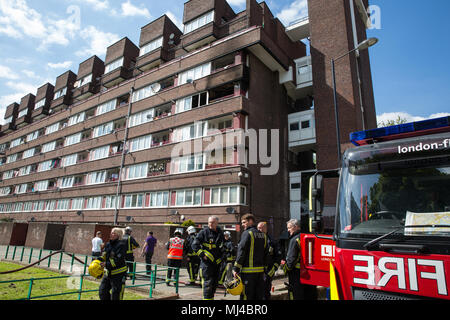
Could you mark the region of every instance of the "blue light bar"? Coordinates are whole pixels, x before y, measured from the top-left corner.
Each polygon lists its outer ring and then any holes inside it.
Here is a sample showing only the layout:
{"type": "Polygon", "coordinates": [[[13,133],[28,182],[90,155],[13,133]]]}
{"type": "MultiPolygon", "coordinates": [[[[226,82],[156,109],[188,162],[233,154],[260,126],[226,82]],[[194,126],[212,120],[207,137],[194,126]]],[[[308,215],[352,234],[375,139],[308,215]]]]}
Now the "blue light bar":
{"type": "Polygon", "coordinates": [[[438,118],[413,122],[391,126],[380,128],[357,132],[351,133],[350,136],[350,140],[354,145],[358,146],[371,143],[371,141],[380,140],[384,141],[397,139],[405,137],[405,135],[415,133],[417,133],[413,135],[419,135],[421,132],[429,130],[444,128],[448,127],[450,131],[450,117],[442,117],[438,118]],[[397,137],[392,137],[393,135],[397,135],[397,137]]]}

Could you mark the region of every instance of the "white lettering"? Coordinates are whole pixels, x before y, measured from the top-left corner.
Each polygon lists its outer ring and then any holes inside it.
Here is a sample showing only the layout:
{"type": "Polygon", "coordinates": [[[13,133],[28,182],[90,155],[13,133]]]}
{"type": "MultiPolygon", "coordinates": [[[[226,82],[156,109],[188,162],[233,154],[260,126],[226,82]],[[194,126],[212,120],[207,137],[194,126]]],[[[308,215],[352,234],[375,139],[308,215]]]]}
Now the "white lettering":
{"type": "Polygon", "coordinates": [[[387,284],[393,276],[397,276],[398,280],[398,287],[401,289],[406,289],[405,273],[404,266],[402,258],[386,257],[382,257],[378,262],[379,270],[384,273],[384,274],[377,284],[380,286],[386,286],[387,284]],[[396,264],[396,269],[388,269],[385,265],[389,263],[396,264]]]}
{"type": "Polygon", "coordinates": [[[438,293],[442,295],[447,295],[446,280],[445,278],[444,267],[443,261],[429,260],[422,259],[418,259],[417,263],[418,265],[427,266],[434,266],[435,268],[435,273],[427,272],[421,272],[420,274],[423,279],[429,279],[436,280],[437,282],[438,289],[438,293]]]}
{"type": "Polygon", "coordinates": [[[366,285],[370,286],[374,286],[375,284],[375,278],[374,257],[372,256],[354,255],[353,258],[354,261],[362,261],[367,263],[367,266],[354,266],[354,271],[356,272],[360,272],[367,273],[367,278],[354,278],[354,283],[366,285]]]}
{"type": "Polygon", "coordinates": [[[418,291],[417,276],[416,266],[415,259],[408,259],[408,266],[409,276],[410,290],[414,291],[418,291]]]}

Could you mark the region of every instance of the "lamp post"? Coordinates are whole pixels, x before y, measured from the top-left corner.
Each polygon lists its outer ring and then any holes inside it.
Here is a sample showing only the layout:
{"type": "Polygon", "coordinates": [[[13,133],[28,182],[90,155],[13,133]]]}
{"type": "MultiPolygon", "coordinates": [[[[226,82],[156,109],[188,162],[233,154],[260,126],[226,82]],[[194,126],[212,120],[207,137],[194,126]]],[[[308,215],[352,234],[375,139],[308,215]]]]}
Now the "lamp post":
{"type": "Polygon", "coordinates": [[[374,45],[378,42],[378,38],[370,38],[363,41],[355,48],[340,56],[331,59],[332,76],[333,88],[334,103],[336,127],[337,143],[338,161],[338,165],[340,165],[341,157],[340,129],[339,128],[338,105],[337,96],[336,83],[335,66],[335,62],[355,51],[365,50],[374,45]]]}

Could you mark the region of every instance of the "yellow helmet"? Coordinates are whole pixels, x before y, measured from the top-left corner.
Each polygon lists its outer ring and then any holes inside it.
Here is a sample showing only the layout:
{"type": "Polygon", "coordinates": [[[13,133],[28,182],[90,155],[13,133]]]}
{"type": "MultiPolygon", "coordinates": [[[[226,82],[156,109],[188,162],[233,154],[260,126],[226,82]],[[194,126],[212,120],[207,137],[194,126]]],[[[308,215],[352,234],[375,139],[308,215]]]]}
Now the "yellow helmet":
{"type": "Polygon", "coordinates": [[[103,277],[104,273],[104,269],[101,265],[99,260],[96,260],[92,261],[88,268],[88,271],[90,275],[98,279],[100,279],[103,277]]]}
{"type": "Polygon", "coordinates": [[[228,293],[229,293],[232,295],[240,295],[242,292],[244,287],[243,286],[241,278],[237,275],[236,274],[236,278],[233,279],[233,280],[225,282],[224,285],[228,293]]]}

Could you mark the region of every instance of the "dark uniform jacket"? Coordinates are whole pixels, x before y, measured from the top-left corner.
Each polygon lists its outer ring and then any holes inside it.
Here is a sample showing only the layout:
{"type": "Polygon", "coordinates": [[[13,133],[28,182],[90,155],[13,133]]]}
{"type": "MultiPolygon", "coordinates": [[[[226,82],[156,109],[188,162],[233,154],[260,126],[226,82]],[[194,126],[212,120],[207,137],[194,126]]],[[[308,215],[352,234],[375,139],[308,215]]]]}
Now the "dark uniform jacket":
{"type": "Polygon", "coordinates": [[[236,249],[232,241],[230,239],[228,240],[224,240],[224,256],[223,260],[227,262],[231,262],[235,260],[236,258],[236,249]]]}
{"type": "Polygon", "coordinates": [[[130,261],[131,258],[133,258],[133,250],[137,248],[139,248],[139,244],[136,241],[131,235],[125,234],[123,237],[123,239],[126,243],[127,247],[126,254],[127,261],[130,261]]]}
{"type": "Polygon", "coordinates": [[[300,231],[297,231],[290,237],[289,244],[287,252],[286,261],[286,271],[290,271],[296,269],[300,269],[300,258],[301,254],[300,235],[300,231]]]}
{"type": "Polygon", "coordinates": [[[122,240],[110,240],[105,246],[103,255],[99,259],[100,261],[105,262],[105,267],[108,271],[109,276],[113,276],[121,274],[127,272],[126,259],[125,261],[126,249],[126,243],[122,240]]]}
{"type": "Polygon", "coordinates": [[[188,257],[190,258],[195,257],[193,258],[198,257],[196,253],[192,248],[192,245],[195,239],[195,235],[188,235],[187,239],[186,237],[185,245],[183,251],[184,251],[183,254],[188,257]]]}
{"type": "Polygon", "coordinates": [[[248,273],[265,272],[264,267],[266,266],[268,253],[269,252],[268,239],[265,233],[259,231],[254,225],[246,229],[242,234],[241,239],[238,245],[236,261],[234,265],[233,270],[238,273],[248,273]]]}
{"type": "Polygon", "coordinates": [[[267,261],[267,274],[271,277],[273,277],[275,273],[278,269],[280,265],[280,263],[282,259],[282,254],[280,246],[278,242],[278,241],[273,240],[270,236],[266,236],[268,237],[269,249],[269,253],[267,261]]]}
{"type": "Polygon", "coordinates": [[[207,227],[203,228],[195,238],[192,244],[192,249],[201,259],[201,264],[214,265],[218,266],[221,263],[224,251],[223,245],[224,243],[224,236],[222,231],[218,226],[215,231],[207,227]],[[204,259],[205,255],[207,258],[206,262],[204,259]]]}

